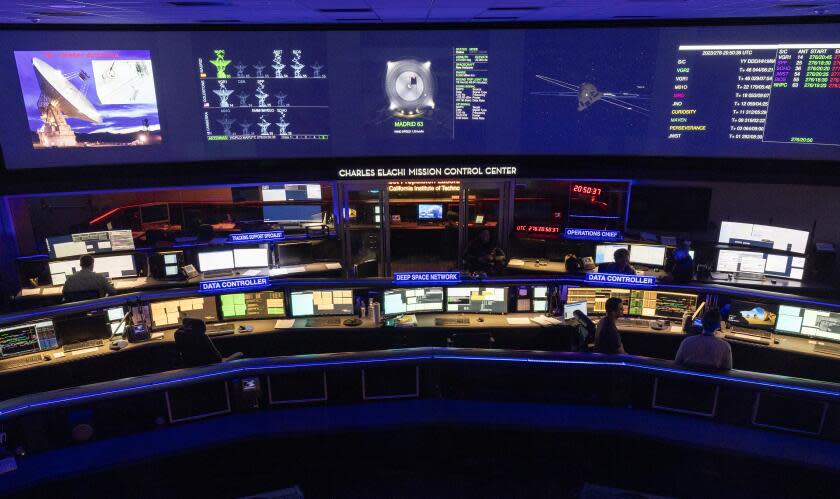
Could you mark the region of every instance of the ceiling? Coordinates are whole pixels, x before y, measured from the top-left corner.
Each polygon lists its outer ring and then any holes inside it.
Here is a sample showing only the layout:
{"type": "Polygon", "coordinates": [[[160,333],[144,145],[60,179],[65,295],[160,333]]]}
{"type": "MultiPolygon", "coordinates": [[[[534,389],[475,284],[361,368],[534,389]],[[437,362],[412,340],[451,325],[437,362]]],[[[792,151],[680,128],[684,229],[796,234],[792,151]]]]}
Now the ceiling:
{"type": "Polygon", "coordinates": [[[523,22],[656,19],[736,18],[840,15],[840,0],[482,0],[162,0],[0,0],[0,24],[114,24],[147,25],[174,24],[319,24],[449,22],[523,22]]]}

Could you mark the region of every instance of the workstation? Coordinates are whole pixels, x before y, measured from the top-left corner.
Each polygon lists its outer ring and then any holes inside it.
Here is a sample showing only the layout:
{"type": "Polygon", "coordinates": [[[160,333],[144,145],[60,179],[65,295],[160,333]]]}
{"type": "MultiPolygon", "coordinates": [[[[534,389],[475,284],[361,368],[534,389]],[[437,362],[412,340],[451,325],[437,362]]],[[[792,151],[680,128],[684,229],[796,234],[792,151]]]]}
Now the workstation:
{"type": "MultiPolygon", "coordinates": [[[[828,42],[838,27],[834,18],[819,22],[629,24],[438,26],[434,29],[369,29],[365,26],[259,27],[92,28],[12,26],[0,33],[0,48],[12,71],[0,76],[0,93],[10,115],[0,125],[0,464],[8,456],[33,478],[36,459],[176,426],[219,424],[222,440],[241,436],[215,420],[264,417],[274,437],[278,418],[317,408],[351,411],[371,401],[392,401],[359,419],[374,421],[404,401],[527,401],[573,412],[591,404],[642,411],[638,423],[665,413],[688,426],[698,421],[767,441],[791,437],[792,446],[840,442],[840,315],[838,129],[814,124],[817,116],[830,123],[840,102],[836,94],[840,46],[828,42]],[[725,368],[679,361],[682,349],[698,337],[730,352],[725,368]],[[602,348],[609,327],[615,328],[619,349],[602,348]],[[544,61],[563,61],[561,73],[544,61]]],[[[473,420],[444,404],[428,425],[473,420]]],[[[15,473],[0,465],[0,485],[15,473]]],[[[719,440],[710,447],[729,453],[719,440]]]]}

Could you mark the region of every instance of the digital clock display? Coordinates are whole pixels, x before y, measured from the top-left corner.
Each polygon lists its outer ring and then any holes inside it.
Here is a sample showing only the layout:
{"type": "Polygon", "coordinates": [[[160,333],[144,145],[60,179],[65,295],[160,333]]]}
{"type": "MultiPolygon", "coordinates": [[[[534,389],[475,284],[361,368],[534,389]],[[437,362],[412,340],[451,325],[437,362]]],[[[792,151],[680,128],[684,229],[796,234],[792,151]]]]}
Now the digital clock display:
{"type": "Polygon", "coordinates": [[[571,188],[573,193],[578,193],[595,196],[599,196],[603,193],[603,189],[599,187],[589,186],[578,184],[572,184],[571,188]]]}

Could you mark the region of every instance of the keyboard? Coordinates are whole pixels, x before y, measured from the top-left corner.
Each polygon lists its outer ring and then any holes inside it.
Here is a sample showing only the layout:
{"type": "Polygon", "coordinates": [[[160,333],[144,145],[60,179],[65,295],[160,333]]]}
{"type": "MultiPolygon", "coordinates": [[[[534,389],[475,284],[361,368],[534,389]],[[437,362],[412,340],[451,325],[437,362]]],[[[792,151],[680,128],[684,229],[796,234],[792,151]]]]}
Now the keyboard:
{"type": "Polygon", "coordinates": [[[772,339],[772,335],[770,331],[756,330],[751,329],[745,330],[735,328],[731,328],[729,332],[741,335],[746,335],[768,340],[772,339]]]}
{"type": "Polygon", "coordinates": [[[827,354],[836,356],[840,356],[840,345],[828,344],[823,344],[817,343],[814,347],[814,351],[817,353],[827,354]]]}
{"type": "Polygon", "coordinates": [[[14,358],[3,362],[0,366],[0,369],[9,369],[23,366],[36,363],[43,361],[43,357],[39,354],[31,354],[33,355],[28,355],[14,358]]]}
{"type": "Polygon", "coordinates": [[[651,321],[647,319],[632,319],[634,318],[629,319],[625,318],[626,319],[620,319],[615,322],[619,326],[647,327],[649,327],[651,321]]]}
{"type": "Polygon", "coordinates": [[[435,318],[435,326],[466,326],[470,325],[470,318],[435,318]]]}
{"type": "Polygon", "coordinates": [[[752,272],[736,272],[734,276],[736,279],[743,280],[764,281],[764,274],[760,273],[752,272]]]}
{"type": "Polygon", "coordinates": [[[753,335],[734,333],[736,334],[727,333],[723,335],[725,339],[735,340],[741,342],[763,345],[770,345],[771,339],[753,335]]]}
{"type": "Polygon", "coordinates": [[[340,326],[342,323],[342,317],[321,317],[311,318],[307,319],[307,327],[327,327],[340,326]]]}
{"type": "Polygon", "coordinates": [[[104,341],[100,339],[96,339],[94,340],[90,340],[64,345],[63,348],[64,352],[70,352],[76,350],[80,350],[97,347],[100,347],[104,345],[104,341]]]}
{"type": "Polygon", "coordinates": [[[234,271],[229,269],[225,270],[216,270],[203,272],[203,278],[213,278],[230,277],[234,275],[234,271]]]}
{"type": "Polygon", "coordinates": [[[206,326],[206,334],[209,336],[220,336],[231,335],[235,333],[235,323],[221,323],[219,324],[211,324],[206,326]]]}

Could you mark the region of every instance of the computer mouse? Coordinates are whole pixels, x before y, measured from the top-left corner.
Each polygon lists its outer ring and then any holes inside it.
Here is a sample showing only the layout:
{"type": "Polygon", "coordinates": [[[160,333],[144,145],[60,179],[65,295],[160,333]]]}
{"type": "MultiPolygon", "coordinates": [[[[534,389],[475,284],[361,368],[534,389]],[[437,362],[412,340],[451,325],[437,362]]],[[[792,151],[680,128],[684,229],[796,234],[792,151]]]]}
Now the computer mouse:
{"type": "Polygon", "coordinates": [[[43,356],[43,360],[47,361],[52,360],[52,356],[47,354],[43,356]]]}
{"type": "Polygon", "coordinates": [[[484,322],[484,318],[480,317],[476,319],[478,320],[476,321],[480,322],[484,322]]]}
{"type": "Polygon", "coordinates": [[[254,329],[255,328],[251,325],[240,325],[238,329],[240,333],[241,332],[252,332],[254,329]]]}
{"type": "Polygon", "coordinates": [[[118,339],[120,340],[115,340],[111,342],[110,347],[111,350],[119,350],[127,346],[128,342],[126,340],[118,339]]]}

